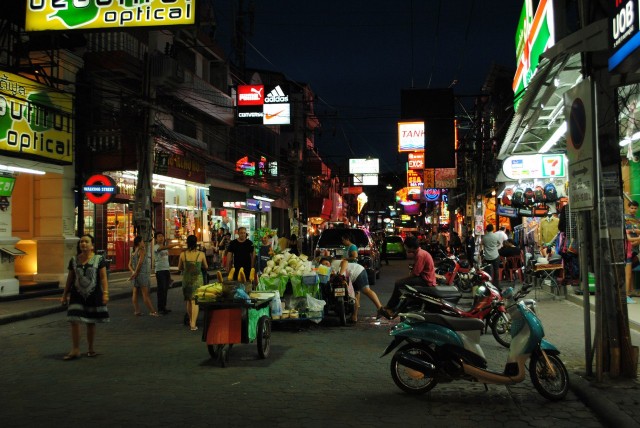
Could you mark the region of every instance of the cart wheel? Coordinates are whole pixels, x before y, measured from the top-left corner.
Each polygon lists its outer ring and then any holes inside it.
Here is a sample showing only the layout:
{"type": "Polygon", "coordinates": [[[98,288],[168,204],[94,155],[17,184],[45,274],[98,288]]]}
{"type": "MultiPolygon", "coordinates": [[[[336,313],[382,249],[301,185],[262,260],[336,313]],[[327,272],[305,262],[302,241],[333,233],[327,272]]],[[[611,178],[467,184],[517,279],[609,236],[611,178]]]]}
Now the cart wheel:
{"type": "Polygon", "coordinates": [[[338,315],[340,324],[342,326],[346,326],[346,311],[344,299],[343,297],[339,297],[337,298],[336,307],[336,311],[338,315]]]}
{"type": "Polygon", "coordinates": [[[269,356],[270,352],[271,332],[271,319],[267,316],[263,316],[258,320],[257,331],[257,341],[258,353],[261,359],[265,359],[269,356]]]}

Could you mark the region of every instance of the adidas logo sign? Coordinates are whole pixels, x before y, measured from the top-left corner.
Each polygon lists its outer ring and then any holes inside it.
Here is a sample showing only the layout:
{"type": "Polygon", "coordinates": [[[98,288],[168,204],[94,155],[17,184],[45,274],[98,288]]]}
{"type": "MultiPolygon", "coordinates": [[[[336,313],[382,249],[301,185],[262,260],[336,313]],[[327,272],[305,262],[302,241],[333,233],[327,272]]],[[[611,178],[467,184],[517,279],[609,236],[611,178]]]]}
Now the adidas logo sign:
{"type": "Polygon", "coordinates": [[[267,95],[264,100],[264,103],[277,103],[288,102],[288,95],[285,95],[282,90],[280,86],[278,85],[270,92],[267,95]]]}

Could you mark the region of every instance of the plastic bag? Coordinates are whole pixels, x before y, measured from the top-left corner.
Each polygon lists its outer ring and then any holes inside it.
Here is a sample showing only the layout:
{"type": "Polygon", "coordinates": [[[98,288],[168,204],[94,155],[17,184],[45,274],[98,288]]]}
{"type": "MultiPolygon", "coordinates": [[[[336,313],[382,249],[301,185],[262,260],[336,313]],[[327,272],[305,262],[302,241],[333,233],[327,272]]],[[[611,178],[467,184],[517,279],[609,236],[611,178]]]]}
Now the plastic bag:
{"type": "Polygon", "coordinates": [[[242,287],[238,287],[234,295],[234,299],[239,300],[244,300],[248,302],[250,302],[250,298],[249,296],[242,287]]]}
{"type": "Polygon", "coordinates": [[[274,298],[271,300],[270,304],[271,312],[271,316],[281,316],[282,314],[282,303],[280,299],[280,294],[278,290],[277,291],[276,289],[274,298]]]}
{"type": "Polygon", "coordinates": [[[309,294],[307,294],[306,297],[306,306],[308,310],[309,311],[313,312],[322,311],[326,303],[324,300],[317,299],[313,297],[309,294]]]}

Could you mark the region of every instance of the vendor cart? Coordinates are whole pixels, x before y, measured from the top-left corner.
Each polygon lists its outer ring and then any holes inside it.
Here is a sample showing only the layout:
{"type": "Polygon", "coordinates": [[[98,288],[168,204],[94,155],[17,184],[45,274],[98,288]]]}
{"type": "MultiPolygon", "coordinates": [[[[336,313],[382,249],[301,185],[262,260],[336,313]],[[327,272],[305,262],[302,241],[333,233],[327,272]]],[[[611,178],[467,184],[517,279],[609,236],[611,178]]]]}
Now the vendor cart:
{"type": "Polygon", "coordinates": [[[204,316],[204,326],[202,336],[202,341],[206,342],[210,356],[218,361],[223,368],[228,364],[228,354],[234,344],[241,343],[247,344],[255,341],[257,345],[259,358],[266,359],[270,354],[271,326],[270,304],[274,294],[261,293],[260,298],[248,300],[231,300],[199,301],[198,305],[204,316]]]}

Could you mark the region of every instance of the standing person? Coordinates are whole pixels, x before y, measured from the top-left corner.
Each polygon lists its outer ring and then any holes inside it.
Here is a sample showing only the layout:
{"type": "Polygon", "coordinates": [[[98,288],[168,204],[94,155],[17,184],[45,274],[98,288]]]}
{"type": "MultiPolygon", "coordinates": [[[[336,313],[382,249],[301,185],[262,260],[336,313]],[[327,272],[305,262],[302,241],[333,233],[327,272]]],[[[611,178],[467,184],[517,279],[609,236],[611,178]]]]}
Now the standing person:
{"type": "Polygon", "coordinates": [[[475,263],[475,238],[472,229],[468,227],[468,233],[465,239],[465,250],[468,262],[472,265],[476,264],[475,263]]]}
{"type": "Polygon", "coordinates": [[[61,300],[62,305],[68,303],[67,318],[71,325],[72,347],[71,351],[62,358],[66,361],[80,358],[80,323],[86,323],[88,348],[86,357],[93,357],[97,355],[94,348],[94,344],[96,328],[96,323],[104,323],[110,321],[107,306],[109,299],[109,288],[106,270],[106,263],[103,257],[94,253],[94,239],[92,235],[86,234],[80,238],[78,245],[78,254],[70,260],[68,268],[69,272],[61,300]]]}
{"type": "Polygon", "coordinates": [[[271,237],[266,234],[261,237],[261,245],[259,249],[258,256],[258,273],[262,274],[267,266],[267,262],[270,260],[274,253],[270,241],[271,237]]]}
{"type": "Polygon", "coordinates": [[[395,308],[398,304],[400,300],[400,290],[403,285],[418,286],[436,286],[436,278],[434,261],[431,255],[426,251],[419,247],[417,238],[410,236],[405,239],[404,245],[408,254],[414,253],[414,265],[412,270],[410,276],[399,279],[395,282],[393,291],[387,305],[378,310],[378,315],[388,318],[394,317],[395,313],[395,308]]]}
{"type": "Polygon", "coordinates": [[[488,224],[486,228],[486,233],[482,238],[483,256],[484,262],[491,264],[493,283],[501,292],[500,283],[500,277],[499,273],[500,261],[499,249],[502,245],[500,236],[493,232],[495,227],[491,224],[488,224]]]}
{"type": "Polygon", "coordinates": [[[240,268],[244,268],[244,272],[247,277],[254,266],[255,260],[255,249],[252,241],[247,238],[247,231],[245,227],[240,227],[238,230],[238,238],[231,241],[227,250],[227,259],[228,271],[234,266],[235,270],[233,277],[233,280],[237,280],[240,268]]]}
{"type": "Polygon", "coordinates": [[[636,218],[636,216],[639,204],[635,201],[630,201],[627,206],[627,212],[624,217],[625,221],[626,242],[625,247],[626,252],[625,279],[627,298],[627,304],[633,304],[637,303],[631,297],[635,292],[633,282],[633,268],[632,264],[633,254],[633,247],[640,244],[640,220],[636,218]]]}
{"type": "Polygon", "coordinates": [[[138,295],[141,291],[144,305],[149,309],[149,315],[157,317],[159,314],[154,308],[150,298],[150,259],[147,254],[142,236],[135,236],[133,243],[133,251],[131,255],[128,268],[131,272],[130,280],[133,286],[132,301],[134,308],[134,315],[139,316],[143,315],[139,308],[138,299],[138,295]]]}
{"type": "Polygon", "coordinates": [[[197,288],[203,285],[203,281],[202,268],[208,269],[208,267],[205,254],[197,248],[197,239],[195,235],[189,235],[186,240],[187,248],[180,256],[178,266],[178,270],[183,271],[182,288],[191,331],[199,330],[196,324],[199,308],[194,299],[197,288]]]}
{"type": "Polygon", "coordinates": [[[345,232],[341,237],[342,242],[345,247],[344,258],[350,262],[357,262],[358,258],[358,249],[356,245],[351,241],[352,239],[351,234],[345,232]]]}
{"type": "Polygon", "coordinates": [[[289,246],[288,246],[290,254],[295,254],[293,255],[299,256],[300,254],[298,248],[298,240],[296,235],[292,234],[289,240],[289,246]]]}
{"type": "Polygon", "coordinates": [[[231,240],[231,236],[230,232],[225,231],[223,234],[222,240],[219,242],[218,246],[218,250],[221,255],[222,259],[222,267],[226,269],[227,265],[227,252],[228,246],[231,240]]]}
{"type": "Polygon", "coordinates": [[[170,286],[171,282],[169,258],[169,249],[177,246],[178,243],[166,245],[165,242],[165,235],[161,232],[157,232],[155,235],[154,256],[155,262],[155,270],[157,285],[157,305],[159,313],[166,315],[172,311],[166,307],[168,290],[170,286]]]}

